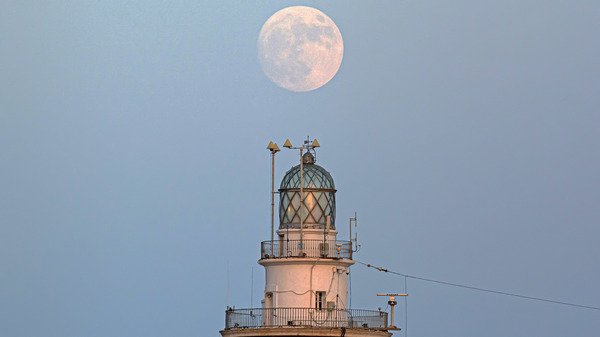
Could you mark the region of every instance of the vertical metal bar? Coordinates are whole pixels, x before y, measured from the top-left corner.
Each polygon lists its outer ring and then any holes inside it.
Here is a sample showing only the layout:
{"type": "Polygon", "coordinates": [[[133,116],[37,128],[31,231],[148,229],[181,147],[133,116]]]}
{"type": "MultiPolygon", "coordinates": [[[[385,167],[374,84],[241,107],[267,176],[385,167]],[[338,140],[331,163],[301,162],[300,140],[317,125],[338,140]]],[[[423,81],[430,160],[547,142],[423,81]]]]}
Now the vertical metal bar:
{"type": "Polygon", "coordinates": [[[303,182],[303,149],[301,146],[300,151],[300,191],[301,195],[300,199],[301,203],[300,208],[300,254],[302,256],[304,251],[303,244],[303,215],[304,203],[303,182]]]}
{"type": "Polygon", "coordinates": [[[350,267],[351,266],[348,266],[348,270],[349,274],[348,273],[349,287],[349,304],[348,309],[351,309],[352,307],[352,284],[351,277],[352,273],[350,267]]]}
{"type": "MultiPolygon", "coordinates": [[[[407,336],[408,320],[407,303],[407,301],[408,297],[405,297],[405,336],[407,336]]],[[[405,283],[404,287],[405,289],[405,293],[408,293],[407,288],[407,278],[405,275],[405,283]]]]}
{"type": "Polygon", "coordinates": [[[229,309],[229,260],[227,260],[227,309],[229,309]]]}
{"type": "Polygon", "coordinates": [[[349,221],[349,233],[350,239],[351,249],[352,247],[352,218],[350,218],[349,221]]]}
{"type": "Polygon", "coordinates": [[[355,236],[354,240],[356,249],[358,251],[357,234],[357,212],[355,212],[354,222],[355,226],[355,236]]]}
{"type": "Polygon", "coordinates": [[[394,327],[394,305],[391,305],[391,315],[390,326],[393,327],[394,327]]]}
{"type": "Polygon", "coordinates": [[[272,180],[271,201],[271,256],[273,255],[273,251],[274,233],[274,193],[275,195],[274,188],[274,175],[275,155],[275,151],[272,151],[272,180]]]}

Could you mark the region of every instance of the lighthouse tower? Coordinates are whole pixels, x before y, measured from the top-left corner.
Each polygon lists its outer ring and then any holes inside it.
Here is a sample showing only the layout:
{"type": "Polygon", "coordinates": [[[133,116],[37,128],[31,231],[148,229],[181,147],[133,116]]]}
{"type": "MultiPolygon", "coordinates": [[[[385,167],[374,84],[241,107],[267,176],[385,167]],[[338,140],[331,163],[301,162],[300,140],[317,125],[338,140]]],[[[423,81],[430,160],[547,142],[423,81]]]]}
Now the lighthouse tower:
{"type": "MultiPolygon", "coordinates": [[[[281,182],[279,190],[279,227],[269,240],[261,242],[261,254],[258,263],[265,268],[265,280],[264,297],[259,308],[237,309],[227,308],[225,329],[220,332],[223,337],[238,336],[369,336],[390,337],[387,312],[349,308],[348,285],[349,267],[354,264],[352,242],[337,240],[335,185],[331,173],[315,163],[314,147],[319,146],[316,141],[311,144],[307,140],[303,147],[295,148],[308,151],[301,156],[301,162],[287,171],[281,182]]],[[[293,148],[287,140],[285,147],[293,148]]]]}

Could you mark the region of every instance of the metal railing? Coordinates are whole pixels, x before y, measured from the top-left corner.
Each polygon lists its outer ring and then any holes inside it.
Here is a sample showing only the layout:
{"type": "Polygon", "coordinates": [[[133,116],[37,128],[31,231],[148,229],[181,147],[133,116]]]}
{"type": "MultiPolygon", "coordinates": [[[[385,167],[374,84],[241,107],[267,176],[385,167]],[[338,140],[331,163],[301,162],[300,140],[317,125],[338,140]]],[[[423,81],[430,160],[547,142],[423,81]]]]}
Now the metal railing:
{"type": "Polygon", "coordinates": [[[383,329],[387,328],[388,312],[370,310],[356,309],[326,309],[304,308],[254,308],[252,309],[230,309],[226,311],[225,329],[261,328],[270,327],[317,327],[336,328],[340,327],[355,328],[374,328],[383,329]]]}
{"type": "Polygon", "coordinates": [[[352,259],[352,243],[348,241],[322,240],[302,240],[302,247],[300,240],[275,240],[273,243],[273,249],[271,249],[271,241],[263,241],[261,244],[261,259],[276,258],[304,257],[317,258],[335,258],[352,259]],[[338,246],[335,245],[341,245],[338,256],[338,246]]]}

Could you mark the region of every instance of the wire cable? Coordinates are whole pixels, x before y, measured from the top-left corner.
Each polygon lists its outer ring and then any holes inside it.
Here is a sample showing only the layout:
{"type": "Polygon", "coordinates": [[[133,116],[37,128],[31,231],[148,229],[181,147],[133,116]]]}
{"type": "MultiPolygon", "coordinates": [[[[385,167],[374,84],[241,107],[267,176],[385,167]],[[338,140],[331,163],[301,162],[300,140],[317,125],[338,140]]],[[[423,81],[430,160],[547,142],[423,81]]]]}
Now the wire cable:
{"type": "Polygon", "coordinates": [[[582,308],[600,311],[600,307],[589,306],[559,301],[536,297],[528,296],[505,292],[470,286],[453,283],[449,282],[430,279],[401,273],[393,271],[380,267],[378,267],[355,260],[356,262],[369,268],[375,269],[379,271],[397,275],[418,280],[441,284],[468,289],[508,296],[516,297],[526,299],[551,303],[582,308]]]}
{"type": "MultiPolygon", "coordinates": [[[[408,298],[407,296],[404,298],[405,302],[405,337],[407,337],[408,325],[408,307],[407,300],[408,302],[408,298]]],[[[405,275],[404,280],[404,290],[406,294],[408,294],[407,285],[407,279],[408,279],[405,275]]]]}

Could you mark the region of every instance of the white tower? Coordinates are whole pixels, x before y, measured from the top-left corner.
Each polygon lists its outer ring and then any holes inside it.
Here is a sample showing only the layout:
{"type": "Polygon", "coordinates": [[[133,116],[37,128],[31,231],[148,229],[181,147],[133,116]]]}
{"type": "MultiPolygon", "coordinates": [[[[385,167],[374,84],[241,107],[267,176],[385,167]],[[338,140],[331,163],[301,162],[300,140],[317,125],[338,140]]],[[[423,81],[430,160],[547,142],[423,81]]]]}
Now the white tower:
{"type": "MultiPolygon", "coordinates": [[[[357,309],[350,309],[348,305],[348,283],[349,267],[354,264],[352,241],[338,241],[335,223],[335,185],[330,173],[315,163],[313,152],[319,143],[306,141],[304,146],[296,149],[308,151],[301,158],[301,163],[291,168],[282,179],[279,191],[279,226],[275,238],[261,243],[261,255],[258,263],[265,267],[265,294],[261,308],[237,309],[227,308],[225,329],[220,332],[223,337],[238,336],[370,336],[390,337],[386,312],[357,309]]],[[[293,148],[287,140],[285,147],[293,148]]]]}

